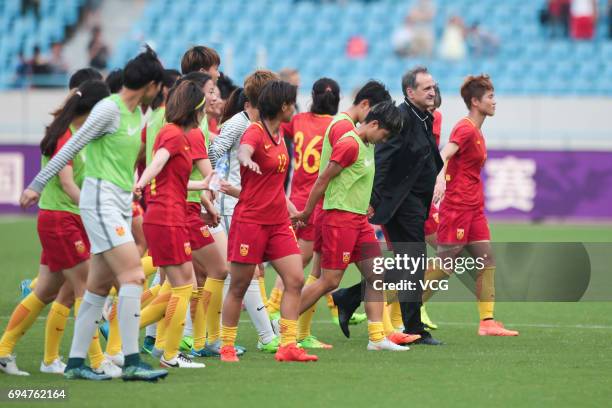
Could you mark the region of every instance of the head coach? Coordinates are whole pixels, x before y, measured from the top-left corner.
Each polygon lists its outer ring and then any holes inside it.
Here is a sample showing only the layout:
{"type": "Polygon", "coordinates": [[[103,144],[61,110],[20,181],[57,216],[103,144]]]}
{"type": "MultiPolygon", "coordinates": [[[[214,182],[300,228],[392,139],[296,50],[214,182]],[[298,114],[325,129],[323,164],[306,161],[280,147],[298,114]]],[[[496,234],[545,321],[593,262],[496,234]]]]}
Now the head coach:
{"type": "MultiPolygon", "coordinates": [[[[435,82],[426,67],[416,67],[405,74],[402,78],[402,88],[404,95],[404,102],[399,107],[403,120],[403,126],[400,134],[390,138],[387,142],[376,146],[375,157],[376,171],[370,205],[371,223],[382,225],[396,255],[420,256],[426,253],[424,226],[431,203],[437,175],[444,166],[432,133],[433,118],[427,109],[434,105],[435,91],[435,82]]],[[[441,344],[424,329],[420,314],[422,292],[419,281],[424,279],[424,268],[417,268],[412,274],[405,271],[392,271],[386,275],[393,280],[400,278],[416,282],[414,291],[402,291],[398,293],[405,333],[421,335],[420,343],[432,345],[441,344]]]]}

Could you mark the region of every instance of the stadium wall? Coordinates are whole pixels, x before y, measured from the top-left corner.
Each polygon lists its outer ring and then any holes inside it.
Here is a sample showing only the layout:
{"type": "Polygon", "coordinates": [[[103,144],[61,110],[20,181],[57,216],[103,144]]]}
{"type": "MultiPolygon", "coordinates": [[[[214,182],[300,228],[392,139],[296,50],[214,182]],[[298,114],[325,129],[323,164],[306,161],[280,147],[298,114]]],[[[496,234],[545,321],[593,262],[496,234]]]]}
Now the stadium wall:
{"type": "MultiPolygon", "coordinates": [[[[612,101],[604,98],[589,98],[509,97],[499,96],[496,116],[485,123],[484,130],[489,150],[487,163],[483,173],[485,184],[486,210],[492,218],[532,221],[558,220],[577,221],[612,221],[612,168],[612,101]]],[[[0,112],[0,180],[0,213],[20,213],[18,202],[19,194],[40,168],[38,144],[45,124],[50,120],[49,111],[62,102],[65,92],[46,91],[42,92],[11,92],[3,95],[3,108],[0,112]]],[[[461,98],[449,97],[442,102],[443,128],[442,141],[447,140],[453,124],[466,113],[461,98]]],[[[300,96],[299,106],[303,111],[309,107],[308,97],[300,96]]],[[[351,99],[344,97],[340,107],[349,105],[351,99]]]]}

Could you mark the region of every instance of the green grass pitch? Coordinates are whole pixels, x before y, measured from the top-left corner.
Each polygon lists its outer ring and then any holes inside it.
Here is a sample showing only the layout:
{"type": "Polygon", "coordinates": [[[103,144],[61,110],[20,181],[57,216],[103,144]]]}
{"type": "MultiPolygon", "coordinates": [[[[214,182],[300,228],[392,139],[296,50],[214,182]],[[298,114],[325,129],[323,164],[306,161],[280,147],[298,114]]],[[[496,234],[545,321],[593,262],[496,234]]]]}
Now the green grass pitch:
{"type": "MultiPolygon", "coordinates": [[[[481,338],[476,335],[477,313],[475,303],[450,303],[432,302],[428,307],[429,314],[441,327],[434,334],[446,343],[443,347],[414,346],[406,353],[366,352],[367,335],[365,325],[352,326],[352,339],[344,338],[337,327],[331,324],[326,304],[320,302],[312,332],[335,347],[331,350],[318,351],[320,362],[307,364],[282,364],[274,361],[273,356],[255,351],[256,337],[246,315],[242,317],[237,341],[249,349],[239,364],[223,365],[216,359],[205,359],[206,369],[173,371],[165,381],[156,384],[126,383],[118,380],[102,383],[65,381],[61,376],[45,375],[38,372],[43,352],[44,312],[16,348],[19,367],[31,373],[31,377],[11,377],[0,374],[0,389],[17,388],[66,388],[69,399],[51,406],[143,407],[192,406],[220,407],[269,406],[312,407],[342,406],[359,407],[390,406],[447,406],[458,407],[491,406],[607,406],[612,396],[612,303],[505,303],[496,305],[496,316],[508,325],[521,331],[519,338],[481,338]]],[[[33,277],[37,270],[39,247],[34,218],[0,218],[0,263],[3,283],[0,287],[0,327],[3,331],[11,312],[18,299],[18,284],[23,279],[33,277]]],[[[563,241],[587,241],[612,242],[612,227],[594,226],[499,224],[492,227],[493,239],[501,241],[563,241]]],[[[73,324],[71,320],[63,338],[62,354],[67,357],[73,324]]],[[[45,406],[44,402],[2,402],[2,406],[45,406]]],[[[344,284],[348,284],[356,280],[356,271],[350,271],[344,284]]],[[[268,291],[272,285],[274,273],[267,273],[268,291]]]]}

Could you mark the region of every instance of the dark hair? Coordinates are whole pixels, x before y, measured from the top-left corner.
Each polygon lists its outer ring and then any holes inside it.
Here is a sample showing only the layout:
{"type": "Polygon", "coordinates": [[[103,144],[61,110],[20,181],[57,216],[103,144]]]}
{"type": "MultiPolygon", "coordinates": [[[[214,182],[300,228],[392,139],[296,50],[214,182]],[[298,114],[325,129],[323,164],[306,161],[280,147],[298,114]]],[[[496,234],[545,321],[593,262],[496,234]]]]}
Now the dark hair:
{"type": "Polygon", "coordinates": [[[194,46],[186,51],[181,60],[181,70],[183,74],[198,71],[201,69],[207,70],[214,66],[218,66],[221,64],[219,55],[214,49],[204,46],[194,46]]]}
{"type": "Polygon", "coordinates": [[[493,91],[494,87],[492,82],[490,78],[487,74],[480,74],[482,75],[475,76],[469,75],[464,81],[460,91],[461,96],[468,110],[471,109],[471,102],[472,98],[481,99],[487,91],[493,91]]]}
{"type": "Polygon", "coordinates": [[[319,79],[313,84],[312,91],[312,104],[309,112],[316,114],[320,114],[335,115],[338,111],[338,107],[340,99],[340,89],[338,84],[335,80],[324,77],[319,79]]]}
{"type": "Polygon", "coordinates": [[[403,123],[401,113],[399,109],[393,101],[385,101],[377,104],[372,107],[365,119],[365,124],[375,120],[378,121],[379,128],[388,130],[390,136],[398,134],[401,131],[403,123]]]}
{"type": "Polygon", "coordinates": [[[79,86],[77,90],[73,90],[67,98],[62,107],[53,112],[54,119],[45,131],[45,135],[40,144],[41,153],[46,156],[51,156],[55,150],[60,137],[64,135],[75,117],[88,114],[99,101],[111,94],[106,83],[100,80],[91,80],[85,82],[79,86]]]}
{"type": "Polygon", "coordinates": [[[172,123],[182,127],[195,126],[199,126],[198,115],[204,108],[204,104],[198,107],[202,102],[204,98],[204,94],[200,85],[193,81],[179,81],[169,90],[166,106],[165,118],[168,123],[172,123]]]}
{"type": "Polygon", "coordinates": [[[375,80],[370,80],[358,91],[356,95],[354,100],[353,105],[358,105],[361,101],[365,100],[369,101],[370,107],[384,101],[391,100],[391,96],[383,83],[375,80]]]}
{"type": "Polygon", "coordinates": [[[151,82],[158,83],[162,81],[164,72],[164,69],[155,52],[146,44],[144,51],[127,63],[123,70],[123,86],[129,89],[136,90],[142,88],[151,82]]]}
{"type": "Polygon", "coordinates": [[[275,80],[279,80],[278,75],[271,71],[267,70],[257,70],[244,79],[244,90],[245,96],[247,100],[254,109],[258,106],[258,101],[260,93],[264,86],[269,82],[275,80]]]}
{"type": "Polygon", "coordinates": [[[187,81],[193,82],[197,84],[202,89],[208,81],[212,80],[212,77],[206,73],[198,71],[194,71],[184,75],[177,79],[176,83],[178,84],[187,81]]]}
{"type": "Polygon", "coordinates": [[[94,68],[83,68],[78,70],[70,77],[69,82],[69,89],[71,90],[76,88],[86,81],[91,80],[102,80],[103,78],[102,74],[94,68]]]}
{"type": "Polygon", "coordinates": [[[222,124],[235,115],[240,112],[244,111],[244,105],[247,100],[244,91],[242,87],[235,89],[231,94],[225,105],[223,113],[221,118],[219,124],[222,124]]]}
{"type": "Polygon", "coordinates": [[[434,99],[434,108],[437,109],[441,106],[442,102],[442,99],[440,90],[438,84],[435,84],[434,87],[435,94],[434,99]]]}
{"type": "Polygon", "coordinates": [[[221,72],[216,84],[219,89],[221,98],[223,100],[227,100],[232,92],[238,87],[233,83],[232,79],[221,72]]]}
{"type": "Polygon", "coordinates": [[[427,68],[423,66],[416,66],[405,74],[403,75],[401,83],[403,95],[407,96],[406,88],[416,89],[417,85],[416,79],[418,74],[427,74],[429,73],[427,68]]]}
{"type": "Polygon", "coordinates": [[[105,81],[109,88],[111,93],[118,93],[121,89],[123,85],[123,71],[120,67],[110,72],[106,77],[105,81]]]}
{"type": "Polygon", "coordinates": [[[164,88],[169,89],[174,85],[177,80],[181,75],[180,72],[174,69],[165,69],[162,81],[162,86],[159,92],[156,96],[151,103],[151,109],[155,110],[163,104],[164,100],[164,88]]]}
{"type": "Polygon", "coordinates": [[[295,104],[297,95],[297,87],[284,81],[275,80],[267,83],[262,89],[258,99],[258,109],[262,119],[274,119],[282,109],[283,104],[295,104]]]}

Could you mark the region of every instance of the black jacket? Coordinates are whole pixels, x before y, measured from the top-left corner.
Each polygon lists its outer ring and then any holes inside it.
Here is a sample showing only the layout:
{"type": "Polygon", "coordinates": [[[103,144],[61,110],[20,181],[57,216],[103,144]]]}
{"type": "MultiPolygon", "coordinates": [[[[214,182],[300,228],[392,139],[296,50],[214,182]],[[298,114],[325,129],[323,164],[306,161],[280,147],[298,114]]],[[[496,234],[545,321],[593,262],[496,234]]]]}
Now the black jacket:
{"type": "MultiPolygon", "coordinates": [[[[370,203],[376,212],[370,221],[374,224],[384,225],[391,219],[397,210],[419,180],[421,172],[428,160],[433,160],[436,169],[436,175],[442,169],[443,163],[432,133],[433,117],[428,113],[424,113],[406,100],[399,106],[403,119],[403,126],[400,134],[390,138],[387,142],[376,146],[375,157],[376,170],[372,194],[370,203]]],[[[431,187],[433,195],[433,184],[431,187]]]]}

